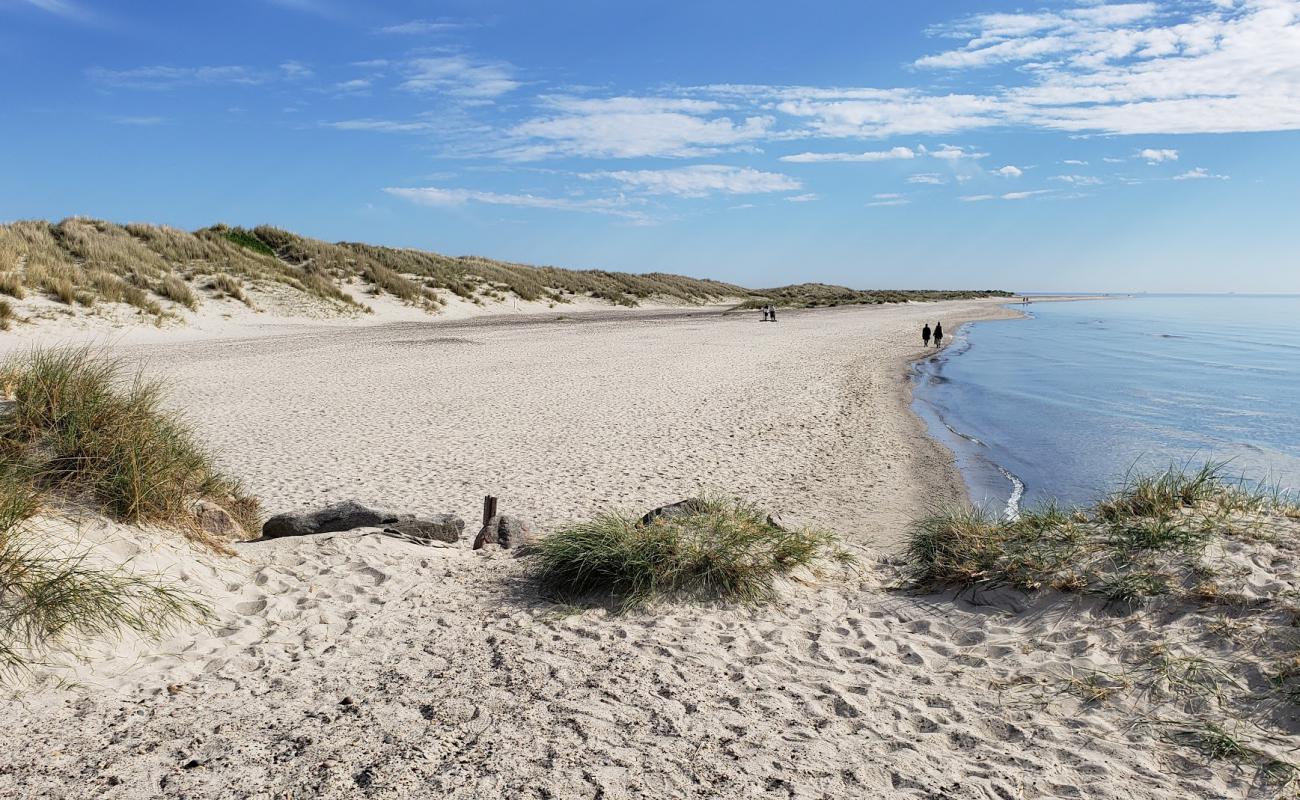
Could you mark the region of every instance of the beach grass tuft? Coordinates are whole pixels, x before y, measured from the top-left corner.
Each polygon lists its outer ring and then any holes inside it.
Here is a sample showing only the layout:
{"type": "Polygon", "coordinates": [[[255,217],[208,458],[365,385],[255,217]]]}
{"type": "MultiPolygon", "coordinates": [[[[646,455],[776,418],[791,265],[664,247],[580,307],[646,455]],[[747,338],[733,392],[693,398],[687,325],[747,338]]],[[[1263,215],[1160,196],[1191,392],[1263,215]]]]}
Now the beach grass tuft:
{"type": "Polygon", "coordinates": [[[855,560],[833,534],[806,529],[788,530],[772,523],[766,514],[750,503],[721,497],[704,497],[686,514],[660,517],[646,525],[634,517],[612,512],[558,531],[542,540],[537,555],[539,583],[545,593],[560,598],[599,597],[613,599],[626,610],[677,595],[750,604],[768,601],[776,596],[776,580],[800,569],[814,569],[823,564],[851,565],[855,560]]]}
{"type": "Polygon", "coordinates": [[[10,461],[0,462],[0,680],[24,671],[33,660],[52,648],[82,638],[113,634],[126,629],[153,637],[187,621],[202,619],[209,612],[205,605],[187,592],[118,569],[95,566],[84,553],[58,553],[30,526],[30,521],[42,505],[42,493],[28,466],[10,461]]]}
{"type": "Polygon", "coordinates": [[[37,349],[10,359],[0,371],[15,400],[0,420],[0,431],[8,454],[28,465],[36,482],[64,490],[69,496],[84,497],[113,518],[127,522],[148,522],[185,527],[192,522],[191,503],[200,498],[220,504],[248,530],[258,529],[258,507],[237,482],[221,474],[182,418],[163,408],[163,385],[126,372],[120,363],[86,348],[37,349]]]}

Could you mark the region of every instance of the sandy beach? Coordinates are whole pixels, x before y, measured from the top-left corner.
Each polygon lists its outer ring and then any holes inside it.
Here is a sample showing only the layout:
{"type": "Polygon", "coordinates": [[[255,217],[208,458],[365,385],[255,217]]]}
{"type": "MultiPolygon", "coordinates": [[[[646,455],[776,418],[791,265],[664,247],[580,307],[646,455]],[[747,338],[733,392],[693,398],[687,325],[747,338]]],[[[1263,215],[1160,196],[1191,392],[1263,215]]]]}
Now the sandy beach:
{"type": "Polygon", "coordinates": [[[1089,664],[1100,643],[1152,634],[1139,623],[1112,631],[1089,611],[1020,613],[892,591],[901,578],[892,552],[910,518],[964,495],[950,458],[908,409],[908,362],[924,355],[917,331],[937,318],[953,333],[963,321],[1013,316],[994,301],[783,311],[777,324],[715,310],[538,316],[303,330],[252,338],[118,343],[112,351],[173,382],[171,400],[272,513],[352,498],[401,509],[458,513],[475,527],[483,494],[548,530],[610,508],[638,512],[710,489],[749,498],[790,520],[839,532],[859,552],[861,570],[785,585],[781,601],[758,609],[671,604],[632,614],[559,606],[541,599],[528,581],[526,559],[457,545],[423,547],[364,531],[240,544],[233,559],[198,553],[174,537],[87,520],[63,530],[143,572],[167,574],[210,599],[215,619],[153,641],[106,642],[36,670],[33,685],[9,698],[1,720],[0,795],[30,797],[304,798],[309,797],[596,798],[648,797],[1149,798],[1250,796],[1252,777],[1196,763],[1104,706],[1086,706],[1044,688],[1062,671],[1089,664]]]}

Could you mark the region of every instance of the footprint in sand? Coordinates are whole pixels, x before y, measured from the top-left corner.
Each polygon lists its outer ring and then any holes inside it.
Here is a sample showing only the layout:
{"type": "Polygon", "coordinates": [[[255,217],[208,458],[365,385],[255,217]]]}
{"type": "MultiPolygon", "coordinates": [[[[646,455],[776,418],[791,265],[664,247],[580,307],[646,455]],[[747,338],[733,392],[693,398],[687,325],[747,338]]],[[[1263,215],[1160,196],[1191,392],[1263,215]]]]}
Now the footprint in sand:
{"type": "Polygon", "coordinates": [[[258,614],[265,610],[267,606],[267,600],[263,598],[239,603],[235,605],[235,611],[242,615],[253,615],[258,614]]]}

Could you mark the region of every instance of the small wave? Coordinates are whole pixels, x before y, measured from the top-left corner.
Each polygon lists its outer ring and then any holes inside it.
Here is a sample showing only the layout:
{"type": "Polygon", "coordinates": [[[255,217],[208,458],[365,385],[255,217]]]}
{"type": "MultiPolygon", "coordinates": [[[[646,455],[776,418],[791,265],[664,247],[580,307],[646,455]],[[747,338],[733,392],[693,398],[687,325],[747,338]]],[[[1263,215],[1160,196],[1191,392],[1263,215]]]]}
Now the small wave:
{"type": "Polygon", "coordinates": [[[961,438],[983,447],[987,447],[987,445],[979,439],[973,436],[964,433],[954,428],[946,421],[940,418],[946,429],[954,435],[961,438]]]}
{"type": "Polygon", "coordinates": [[[1005,519],[1012,522],[1017,521],[1020,516],[1020,503],[1026,486],[1021,480],[1008,470],[1000,465],[997,465],[999,472],[1012,483],[1012,490],[1005,507],[1004,514],[1005,519]]]}

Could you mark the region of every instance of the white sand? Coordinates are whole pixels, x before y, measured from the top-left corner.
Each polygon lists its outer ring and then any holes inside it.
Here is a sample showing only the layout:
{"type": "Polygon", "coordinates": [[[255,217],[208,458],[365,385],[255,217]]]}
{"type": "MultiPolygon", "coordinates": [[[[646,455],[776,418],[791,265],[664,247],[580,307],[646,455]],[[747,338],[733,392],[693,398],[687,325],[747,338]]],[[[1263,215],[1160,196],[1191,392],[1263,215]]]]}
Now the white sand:
{"type": "MultiPolygon", "coordinates": [[[[329,797],[582,798],[665,797],[1154,798],[1248,796],[1252,776],[1196,763],[1106,706],[1088,707],[1051,691],[1053,677],[1125,633],[1105,618],[1053,608],[1018,615],[885,591],[898,572],[868,549],[862,575],[788,587],[782,602],[759,610],[670,606],[628,616],[558,608],[539,599],[527,581],[527,561],[459,546],[422,547],[363,532],[239,545],[237,560],[195,559],[182,544],[152,534],[89,522],[80,534],[209,596],[217,610],[211,629],[185,629],[156,644],[130,641],[70,664],[38,669],[43,690],[23,692],[0,716],[0,797],[329,797]],[[55,679],[79,682],[70,690],[53,690],[55,679]]],[[[799,520],[836,530],[857,543],[890,547],[911,514],[961,493],[949,459],[907,409],[907,359],[918,354],[920,323],[999,315],[995,303],[955,303],[786,313],[775,326],[746,315],[662,313],[530,322],[415,323],[353,330],[322,329],[264,338],[120,347],[178,383],[174,399],[272,512],[351,497],[408,509],[456,511],[473,524],[483,493],[550,528],[608,506],[638,511],[712,487],[748,497],[799,520]]]]}

